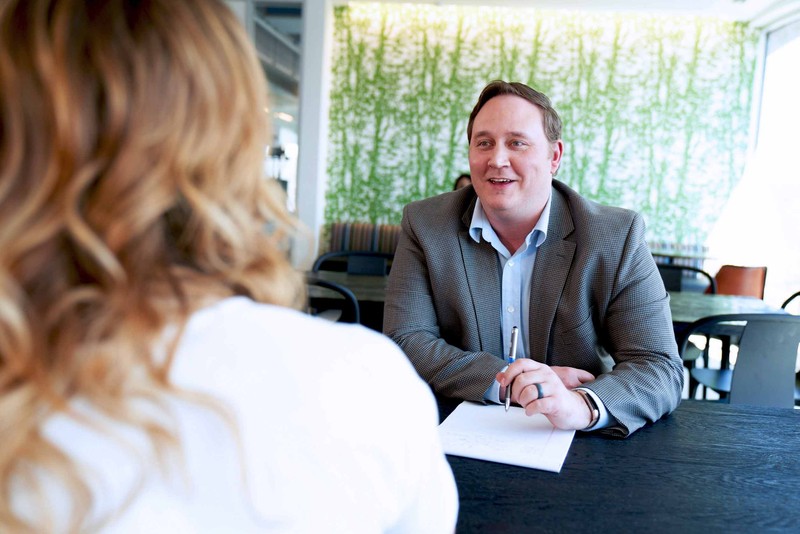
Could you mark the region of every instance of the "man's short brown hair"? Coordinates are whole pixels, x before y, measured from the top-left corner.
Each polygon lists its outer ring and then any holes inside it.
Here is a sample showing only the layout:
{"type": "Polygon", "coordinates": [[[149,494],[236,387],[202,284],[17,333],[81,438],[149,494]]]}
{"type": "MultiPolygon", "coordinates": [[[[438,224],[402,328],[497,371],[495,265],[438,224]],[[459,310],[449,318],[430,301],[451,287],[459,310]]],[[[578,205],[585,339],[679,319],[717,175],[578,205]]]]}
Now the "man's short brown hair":
{"type": "Polygon", "coordinates": [[[548,140],[553,143],[561,139],[562,122],[557,112],[552,106],[550,99],[544,94],[522,83],[516,82],[507,82],[500,80],[496,80],[489,83],[482,91],[475,106],[470,115],[467,128],[468,142],[471,142],[472,129],[475,118],[484,105],[491,99],[498,96],[509,95],[521,97],[541,109],[543,113],[543,125],[545,134],[548,140]]]}

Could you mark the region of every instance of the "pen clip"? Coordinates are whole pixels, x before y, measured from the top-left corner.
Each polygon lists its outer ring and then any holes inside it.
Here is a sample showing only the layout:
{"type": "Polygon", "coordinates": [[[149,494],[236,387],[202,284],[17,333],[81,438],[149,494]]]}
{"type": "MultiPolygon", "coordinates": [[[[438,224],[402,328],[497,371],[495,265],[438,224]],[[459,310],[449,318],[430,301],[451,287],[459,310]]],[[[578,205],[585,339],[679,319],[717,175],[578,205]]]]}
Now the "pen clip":
{"type": "Polygon", "coordinates": [[[516,359],[517,348],[518,334],[519,330],[517,326],[513,326],[511,333],[511,338],[510,349],[507,363],[509,364],[513,363],[516,359]]]}
{"type": "MultiPolygon", "coordinates": [[[[508,360],[508,364],[511,365],[516,359],[518,332],[519,331],[517,326],[513,326],[511,333],[511,340],[509,353],[508,360]]],[[[505,411],[508,412],[510,406],[511,396],[511,383],[506,388],[505,407],[505,411]]]]}

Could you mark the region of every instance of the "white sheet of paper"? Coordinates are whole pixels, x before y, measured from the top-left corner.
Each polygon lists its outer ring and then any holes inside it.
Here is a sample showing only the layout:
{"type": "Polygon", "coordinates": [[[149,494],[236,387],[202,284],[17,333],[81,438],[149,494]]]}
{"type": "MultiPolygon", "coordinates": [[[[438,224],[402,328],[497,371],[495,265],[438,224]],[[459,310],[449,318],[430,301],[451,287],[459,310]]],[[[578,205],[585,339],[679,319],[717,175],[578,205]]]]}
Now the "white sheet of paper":
{"type": "Polygon", "coordinates": [[[503,405],[486,405],[464,401],[439,425],[439,432],[445,454],[460,456],[556,472],[560,471],[575,434],[574,430],[558,430],[541,414],[526,416],[523,407],[511,407],[507,413],[503,405]]]}

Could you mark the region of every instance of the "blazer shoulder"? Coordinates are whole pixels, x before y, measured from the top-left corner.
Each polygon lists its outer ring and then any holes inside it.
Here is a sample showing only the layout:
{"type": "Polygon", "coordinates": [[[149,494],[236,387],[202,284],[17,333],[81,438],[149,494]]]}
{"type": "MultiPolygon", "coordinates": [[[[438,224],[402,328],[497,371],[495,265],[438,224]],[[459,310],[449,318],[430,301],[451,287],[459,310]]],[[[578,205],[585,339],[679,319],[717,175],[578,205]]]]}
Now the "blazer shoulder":
{"type": "Polygon", "coordinates": [[[471,214],[475,202],[476,196],[472,187],[468,186],[455,191],[444,193],[409,203],[404,210],[405,216],[411,217],[415,220],[433,224],[442,224],[446,221],[454,221],[458,224],[466,213],[471,214]]]}
{"type": "Polygon", "coordinates": [[[555,189],[564,196],[575,224],[575,228],[584,228],[588,227],[594,230],[603,229],[614,231],[630,227],[637,219],[643,222],[640,213],[630,209],[602,204],[584,197],[566,185],[554,179],[553,184],[555,189]]]}

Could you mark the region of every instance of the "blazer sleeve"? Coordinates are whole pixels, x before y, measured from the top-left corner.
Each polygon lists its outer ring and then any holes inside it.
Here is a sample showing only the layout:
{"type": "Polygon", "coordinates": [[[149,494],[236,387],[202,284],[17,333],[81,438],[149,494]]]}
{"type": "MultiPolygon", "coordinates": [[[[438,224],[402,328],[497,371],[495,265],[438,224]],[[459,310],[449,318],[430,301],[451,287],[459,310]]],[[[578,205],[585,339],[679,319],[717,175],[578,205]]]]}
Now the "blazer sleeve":
{"type": "Polygon", "coordinates": [[[600,327],[597,337],[601,340],[600,345],[613,357],[614,365],[610,372],[599,375],[595,381],[586,385],[599,396],[610,413],[620,423],[604,431],[622,437],[674,410],[680,402],[683,383],[683,367],[678,353],[672,326],[669,298],[645,240],[644,223],[640,215],[636,214],[633,218],[617,263],[605,266],[605,279],[609,281],[607,296],[596,322],[600,327]]]}

